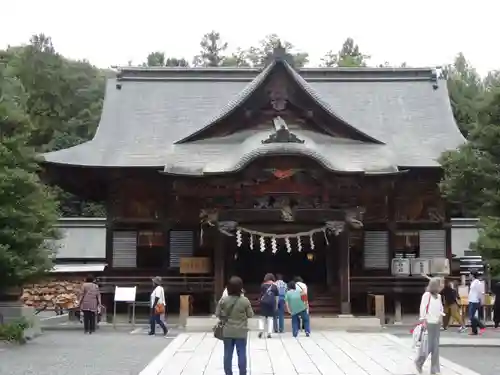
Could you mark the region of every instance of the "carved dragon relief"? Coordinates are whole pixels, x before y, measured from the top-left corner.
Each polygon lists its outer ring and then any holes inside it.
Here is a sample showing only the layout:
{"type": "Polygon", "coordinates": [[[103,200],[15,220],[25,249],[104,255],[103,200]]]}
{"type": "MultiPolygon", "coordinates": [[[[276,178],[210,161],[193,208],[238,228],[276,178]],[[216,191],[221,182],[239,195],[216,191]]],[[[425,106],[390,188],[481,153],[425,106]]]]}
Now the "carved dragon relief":
{"type": "Polygon", "coordinates": [[[284,74],[277,74],[275,73],[270,82],[266,87],[266,91],[268,95],[270,104],[275,111],[280,112],[285,110],[289,100],[290,92],[290,88],[288,84],[287,85],[287,80],[284,74]]]}

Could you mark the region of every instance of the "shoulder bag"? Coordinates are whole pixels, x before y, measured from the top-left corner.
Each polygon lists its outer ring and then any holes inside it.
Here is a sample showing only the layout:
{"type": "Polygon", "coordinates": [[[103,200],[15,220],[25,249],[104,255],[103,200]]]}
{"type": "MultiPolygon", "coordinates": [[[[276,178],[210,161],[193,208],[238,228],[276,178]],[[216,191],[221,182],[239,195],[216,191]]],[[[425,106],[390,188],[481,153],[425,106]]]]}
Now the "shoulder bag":
{"type": "MultiPolygon", "coordinates": [[[[158,301],[158,302],[155,306],[155,313],[156,315],[160,315],[165,313],[165,304],[158,301]]],[[[164,297],[164,292],[162,289],[162,293],[164,297]]]]}
{"type": "Polygon", "coordinates": [[[232,313],[235,306],[239,299],[239,297],[237,297],[235,301],[228,309],[226,315],[225,313],[224,317],[221,317],[219,321],[213,328],[214,336],[216,339],[223,340],[224,338],[223,330],[229,318],[232,313]]]}

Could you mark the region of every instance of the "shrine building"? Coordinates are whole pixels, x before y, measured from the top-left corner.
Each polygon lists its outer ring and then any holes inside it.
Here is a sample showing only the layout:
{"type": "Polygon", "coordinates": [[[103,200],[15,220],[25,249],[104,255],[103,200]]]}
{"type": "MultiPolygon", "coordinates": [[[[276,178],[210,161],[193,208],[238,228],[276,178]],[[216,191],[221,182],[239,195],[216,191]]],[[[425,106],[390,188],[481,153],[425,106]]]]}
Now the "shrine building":
{"type": "Polygon", "coordinates": [[[403,275],[394,276],[393,259],[410,259],[405,263],[425,270],[430,259],[451,259],[450,216],[437,186],[443,174],[437,159],[444,151],[454,149],[465,141],[454,121],[445,82],[430,68],[295,68],[290,56],[277,49],[265,68],[121,68],[115,78],[108,80],[101,120],[94,139],[83,144],[43,155],[45,178],[78,196],[106,203],[106,270],[98,276],[104,293],[110,296],[115,285],[138,286],[140,293],[150,293],[152,276],[162,276],[167,295],[174,301],[181,294],[192,294],[195,313],[209,313],[231,275],[241,276],[250,299],[257,300],[258,287],[266,272],[282,273],[287,280],[300,275],[309,286],[312,314],[365,313],[367,294],[384,294],[388,305],[397,294],[413,300],[422,292],[426,280],[410,269],[399,269],[403,275]]]}

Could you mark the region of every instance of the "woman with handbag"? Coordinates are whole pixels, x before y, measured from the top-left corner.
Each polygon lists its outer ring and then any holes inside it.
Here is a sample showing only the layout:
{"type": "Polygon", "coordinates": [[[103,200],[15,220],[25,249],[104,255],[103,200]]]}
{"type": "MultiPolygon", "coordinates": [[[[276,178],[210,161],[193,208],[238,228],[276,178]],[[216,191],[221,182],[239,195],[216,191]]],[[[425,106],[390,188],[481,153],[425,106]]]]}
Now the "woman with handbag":
{"type": "Polygon", "coordinates": [[[224,348],[224,353],[223,360],[225,375],[232,375],[232,360],[235,347],[238,358],[239,375],[247,375],[247,358],[246,353],[248,329],[248,319],[254,316],[250,301],[242,293],[243,284],[241,278],[234,276],[229,281],[227,287],[228,295],[220,300],[216,308],[216,315],[221,322],[214,328],[214,335],[218,338],[223,340],[224,348]]]}
{"type": "Polygon", "coordinates": [[[155,335],[155,328],[157,323],[163,330],[164,336],[167,336],[168,330],[165,324],[161,318],[165,313],[165,305],[166,303],[165,298],[164,289],[161,285],[162,281],[160,277],[156,277],[152,279],[154,289],[150,298],[151,307],[150,324],[150,328],[149,335],[155,335]]]}
{"type": "Polygon", "coordinates": [[[439,350],[440,332],[442,319],[444,315],[443,306],[440,293],[443,287],[442,279],[437,277],[432,277],[429,281],[426,291],[421,298],[420,311],[420,323],[422,326],[422,341],[427,340],[422,343],[416,359],[415,364],[418,373],[422,373],[422,368],[429,355],[431,355],[431,367],[430,371],[431,375],[440,375],[439,350]]]}
{"type": "Polygon", "coordinates": [[[96,316],[100,308],[101,304],[101,296],[100,292],[99,287],[95,282],[94,276],[88,276],[82,286],[80,301],[79,306],[83,316],[84,329],[84,333],[91,334],[95,332],[96,326],[96,316]]]}

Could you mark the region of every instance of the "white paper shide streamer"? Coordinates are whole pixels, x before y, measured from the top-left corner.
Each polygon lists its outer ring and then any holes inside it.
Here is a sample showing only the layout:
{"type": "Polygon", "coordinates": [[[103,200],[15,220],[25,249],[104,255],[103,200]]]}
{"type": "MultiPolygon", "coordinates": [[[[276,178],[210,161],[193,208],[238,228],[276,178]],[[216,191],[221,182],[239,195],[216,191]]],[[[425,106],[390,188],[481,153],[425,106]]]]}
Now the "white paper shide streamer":
{"type": "Polygon", "coordinates": [[[310,238],[310,249],[313,250],[314,250],[315,246],[314,239],[313,240],[313,235],[311,235],[310,238]]]}
{"type": "Polygon", "coordinates": [[[242,233],[240,229],[238,229],[236,233],[236,238],[237,246],[240,247],[242,246],[242,233]]]}
{"type": "MultiPolygon", "coordinates": [[[[296,239],[297,243],[297,251],[302,253],[304,244],[303,245],[302,240],[307,241],[309,237],[309,245],[305,241],[305,246],[311,250],[315,249],[316,245],[314,241],[314,235],[317,233],[323,233],[327,246],[328,244],[328,227],[324,226],[319,228],[313,229],[307,232],[301,232],[290,234],[285,234],[265,233],[237,226],[236,231],[236,239],[237,247],[242,247],[243,243],[243,234],[249,235],[249,248],[253,250],[257,241],[260,251],[263,252],[266,250],[266,238],[270,239],[272,253],[275,254],[278,250],[278,239],[284,239],[285,246],[288,253],[291,253],[292,249],[291,239],[296,239]]],[[[226,233],[228,235],[232,235],[227,233],[226,233]]]]}
{"type": "Polygon", "coordinates": [[[275,237],[273,237],[271,241],[272,248],[272,252],[273,254],[277,252],[277,242],[275,237]]]}
{"type": "Polygon", "coordinates": [[[302,248],[301,237],[297,237],[297,245],[298,249],[297,247],[298,252],[302,252],[302,248]]]}
{"type": "Polygon", "coordinates": [[[287,250],[288,253],[291,253],[292,249],[291,244],[289,237],[286,237],[285,239],[285,243],[287,250]]]}

